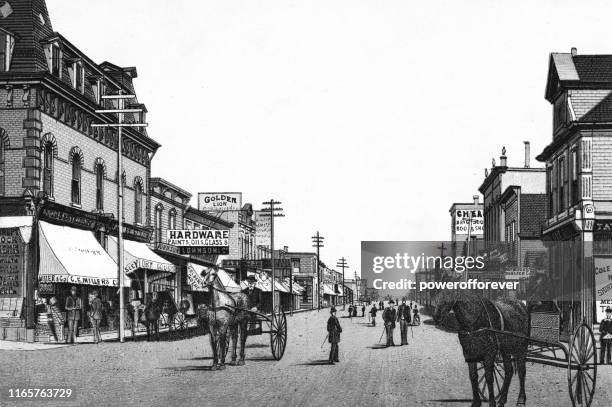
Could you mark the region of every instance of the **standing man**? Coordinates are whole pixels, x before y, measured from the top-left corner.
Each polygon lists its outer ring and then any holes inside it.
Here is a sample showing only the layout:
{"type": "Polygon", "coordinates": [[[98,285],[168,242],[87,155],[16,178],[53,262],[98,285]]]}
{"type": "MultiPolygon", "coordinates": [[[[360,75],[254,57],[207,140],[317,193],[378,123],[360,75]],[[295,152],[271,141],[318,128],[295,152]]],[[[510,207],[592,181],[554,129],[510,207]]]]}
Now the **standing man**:
{"type": "Polygon", "coordinates": [[[375,319],[377,314],[378,308],[377,310],[376,304],[374,304],[371,309],[370,311],[372,326],[376,326],[376,324],[375,319]]]}
{"type": "Polygon", "coordinates": [[[256,278],[252,275],[247,277],[248,287],[241,291],[247,296],[247,308],[252,311],[258,311],[258,307],[260,303],[260,295],[255,286],[256,284],[256,278]]]}
{"type": "Polygon", "coordinates": [[[362,304],[362,317],[366,316],[365,315],[365,312],[366,308],[365,304],[362,304]]]}
{"type": "Polygon", "coordinates": [[[94,343],[98,344],[101,340],[100,329],[100,322],[102,318],[102,310],[103,306],[101,301],[98,297],[98,293],[95,289],[90,296],[90,307],[89,316],[93,331],[94,343]]]}
{"type": "Polygon", "coordinates": [[[332,306],[330,310],[330,316],[327,322],[328,340],[331,345],[329,357],[329,364],[339,363],[339,351],[340,333],[343,331],[336,316],[336,309],[332,306]]]}
{"type": "Polygon", "coordinates": [[[79,321],[81,316],[80,312],[82,308],[82,303],[81,298],[77,296],[77,289],[74,285],[71,288],[71,295],[66,298],[65,309],[67,313],[68,326],[68,330],[66,339],[66,343],[70,343],[74,344],[77,332],[78,326],[79,321]]]}
{"type": "Polygon", "coordinates": [[[407,336],[407,332],[408,326],[411,321],[411,308],[408,307],[405,300],[403,300],[401,305],[398,308],[397,316],[397,320],[400,324],[401,340],[401,346],[408,345],[407,336]]]}
{"type": "Polygon", "coordinates": [[[391,299],[389,302],[389,306],[384,310],[383,315],[383,320],[385,324],[385,329],[387,336],[387,341],[386,345],[387,347],[391,346],[395,346],[393,338],[393,332],[396,326],[396,315],[395,302],[391,299]]]}
{"type": "Polygon", "coordinates": [[[604,355],[606,355],[606,364],[612,364],[612,357],[611,353],[612,343],[612,308],[608,307],[606,309],[606,318],[601,321],[599,329],[600,331],[600,342],[601,346],[600,353],[600,364],[604,365],[604,355]]]}

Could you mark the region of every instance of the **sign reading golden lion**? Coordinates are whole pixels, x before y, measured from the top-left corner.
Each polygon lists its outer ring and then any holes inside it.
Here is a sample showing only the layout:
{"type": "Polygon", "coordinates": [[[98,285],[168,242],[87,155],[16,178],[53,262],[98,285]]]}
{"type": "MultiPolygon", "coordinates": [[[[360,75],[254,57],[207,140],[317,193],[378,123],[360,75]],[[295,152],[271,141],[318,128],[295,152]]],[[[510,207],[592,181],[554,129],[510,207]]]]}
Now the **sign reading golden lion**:
{"type": "Polygon", "coordinates": [[[242,205],[242,193],[238,192],[202,192],[198,194],[198,209],[202,211],[236,211],[241,209],[242,205]]]}

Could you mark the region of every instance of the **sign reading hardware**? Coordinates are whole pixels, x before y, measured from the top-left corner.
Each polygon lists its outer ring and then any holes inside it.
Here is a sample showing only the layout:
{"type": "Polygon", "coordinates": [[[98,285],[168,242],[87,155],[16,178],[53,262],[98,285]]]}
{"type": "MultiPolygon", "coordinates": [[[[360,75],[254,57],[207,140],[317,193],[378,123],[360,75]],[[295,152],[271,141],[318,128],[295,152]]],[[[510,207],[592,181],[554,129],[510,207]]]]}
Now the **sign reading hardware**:
{"type": "Polygon", "coordinates": [[[228,247],[230,231],[228,230],[190,230],[168,230],[167,234],[168,244],[180,247],[228,247]]]}

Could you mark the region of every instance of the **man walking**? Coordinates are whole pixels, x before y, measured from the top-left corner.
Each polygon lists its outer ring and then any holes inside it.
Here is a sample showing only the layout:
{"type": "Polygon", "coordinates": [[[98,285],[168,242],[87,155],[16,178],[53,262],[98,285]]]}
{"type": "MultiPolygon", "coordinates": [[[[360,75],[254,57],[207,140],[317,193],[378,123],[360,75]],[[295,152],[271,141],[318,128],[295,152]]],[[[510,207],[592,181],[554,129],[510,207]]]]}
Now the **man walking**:
{"type": "Polygon", "coordinates": [[[338,319],[336,316],[336,310],[334,306],[330,310],[330,316],[327,322],[328,340],[331,346],[329,357],[329,364],[339,363],[339,351],[340,333],[343,332],[338,319]]]}
{"type": "Polygon", "coordinates": [[[612,308],[608,307],[606,310],[606,318],[601,321],[599,329],[600,333],[600,364],[604,365],[604,355],[606,355],[606,364],[612,364],[612,357],[611,353],[612,343],[612,308]]]}
{"type": "Polygon", "coordinates": [[[366,316],[365,315],[365,312],[366,308],[365,304],[362,304],[362,317],[366,316]]]}
{"type": "Polygon", "coordinates": [[[92,327],[94,339],[94,343],[98,344],[101,340],[100,329],[100,322],[102,318],[102,302],[98,297],[98,293],[95,289],[90,296],[90,307],[89,316],[92,327]]]}
{"type": "Polygon", "coordinates": [[[395,346],[393,338],[393,332],[396,326],[396,315],[395,302],[391,299],[389,302],[389,306],[384,310],[383,315],[383,320],[385,325],[385,329],[387,336],[387,341],[386,345],[387,347],[391,346],[395,346]]]}
{"type": "Polygon", "coordinates": [[[406,305],[406,301],[404,299],[401,304],[398,308],[397,317],[397,321],[400,325],[401,339],[401,346],[408,345],[407,336],[407,332],[408,326],[411,321],[411,309],[406,305]]]}
{"type": "Polygon", "coordinates": [[[65,309],[67,313],[68,326],[68,330],[66,339],[66,343],[70,343],[74,344],[77,332],[78,326],[79,321],[81,316],[80,312],[82,308],[82,303],[81,298],[77,296],[77,289],[74,285],[71,288],[71,295],[66,298],[65,309]]]}
{"type": "Polygon", "coordinates": [[[378,309],[377,310],[376,304],[374,304],[371,309],[369,313],[370,313],[371,317],[372,326],[376,326],[376,317],[378,309]]]}

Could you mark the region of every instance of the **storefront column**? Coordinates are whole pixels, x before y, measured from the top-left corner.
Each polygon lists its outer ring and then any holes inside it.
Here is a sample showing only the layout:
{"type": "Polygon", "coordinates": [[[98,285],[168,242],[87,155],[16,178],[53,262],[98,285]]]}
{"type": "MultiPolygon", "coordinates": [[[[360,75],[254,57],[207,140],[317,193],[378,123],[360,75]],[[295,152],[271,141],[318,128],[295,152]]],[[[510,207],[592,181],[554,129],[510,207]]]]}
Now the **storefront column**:
{"type": "Polygon", "coordinates": [[[148,280],[147,269],[143,269],[144,274],[144,278],[143,297],[143,303],[146,303],[146,297],[148,290],[148,280]]]}

